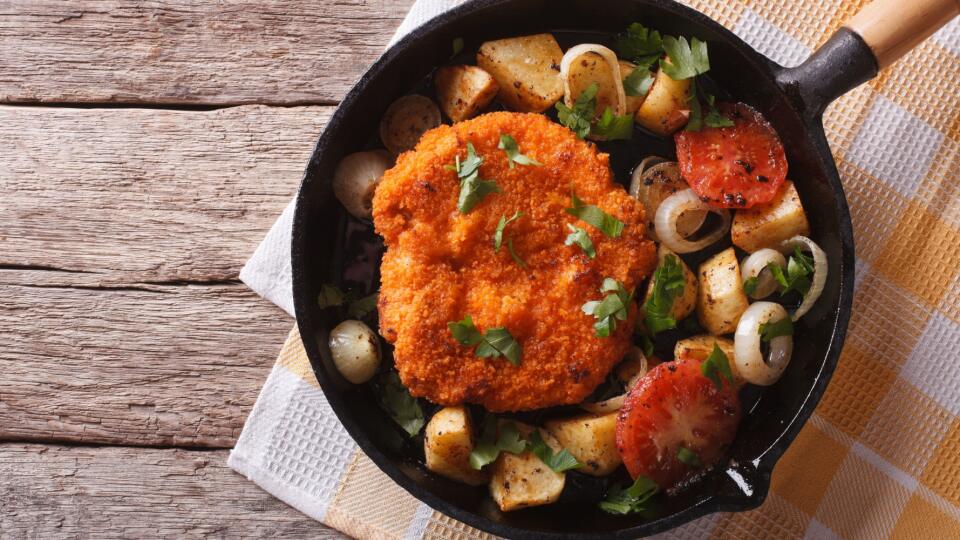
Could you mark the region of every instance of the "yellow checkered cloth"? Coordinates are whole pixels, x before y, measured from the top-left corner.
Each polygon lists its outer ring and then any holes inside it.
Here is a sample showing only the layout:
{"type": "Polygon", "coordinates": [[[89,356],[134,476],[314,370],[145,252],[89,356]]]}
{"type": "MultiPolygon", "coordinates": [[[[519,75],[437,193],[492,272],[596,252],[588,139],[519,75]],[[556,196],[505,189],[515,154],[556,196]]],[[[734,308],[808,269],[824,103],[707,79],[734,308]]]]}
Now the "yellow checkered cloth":
{"type": "MultiPolygon", "coordinates": [[[[851,328],[836,372],[820,406],[775,469],[769,497],[760,508],[752,512],[710,515],[664,535],[677,538],[960,538],[960,179],[960,24],[956,20],[894,66],[829,107],[824,122],[852,210],[857,248],[857,282],[851,328]]],[[[318,388],[298,335],[292,332],[231,459],[232,466],[289,503],[329,525],[359,538],[479,538],[488,536],[429,509],[392,482],[343,435],[318,388]],[[315,400],[318,413],[303,412],[315,400]],[[321,434],[304,439],[303,429],[321,434]]],[[[693,0],[688,3],[732,29],[753,46],[784,65],[797,64],[865,4],[866,0],[693,0]]]]}

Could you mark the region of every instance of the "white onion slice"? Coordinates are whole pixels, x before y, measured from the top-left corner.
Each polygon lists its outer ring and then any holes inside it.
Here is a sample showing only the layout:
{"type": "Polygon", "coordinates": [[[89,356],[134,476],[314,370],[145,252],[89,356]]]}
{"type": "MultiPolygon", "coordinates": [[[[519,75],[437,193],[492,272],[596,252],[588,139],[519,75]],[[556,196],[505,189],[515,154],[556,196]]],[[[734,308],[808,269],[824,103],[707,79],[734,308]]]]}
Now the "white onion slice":
{"type": "MultiPolygon", "coordinates": [[[[641,378],[648,372],[648,363],[646,358],[641,349],[632,346],[624,362],[625,366],[618,368],[618,377],[621,377],[627,371],[631,371],[630,377],[624,383],[627,394],[640,378],[641,378]],[[629,369],[622,369],[625,367],[629,369]]],[[[593,403],[583,403],[579,406],[587,411],[596,414],[606,414],[619,410],[624,404],[626,393],[599,402],[593,403]]]]}
{"type": "Polygon", "coordinates": [[[742,315],[735,332],[734,359],[739,374],[746,382],[762,386],[772,385],[779,379],[790,361],[793,345],[792,336],[777,336],[770,341],[770,352],[768,358],[764,359],[761,350],[761,337],[759,331],[760,325],[772,321],[779,321],[789,316],[782,305],[771,302],[755,302],[742,315]]]}
{"type": "Polygon", "coordinates": [[[722,238],[730,228],[731,220],[730,212],[725,209],[712,208],[698,198],[690,188],[678,192],[663,200],[656,212],[654,227],[661,242],[668,248],[677,253],[682,254],[694,252],[709,246],[722,238]],[[723,220],[719,227],[699,240],[693,241],[687,240],[678,230],[678,222],[685,212],[698,211],[696,210],[715,213],[723,220]]]}
{"type": "Polygon", "coordinates": [[[787,264],[786,259],[783,254],[773,249],[767,248],[763,248],[753,253],[746,258],[741,265],[742,280],[745,281],[751,278],[757,278],[757,285],[753,294],[749,295],[751,298],[758,299],[764,298],[772,293],[777,289],[778,285],[772,274],[768,269],[768,265],[772,263],[785,270],[787,264]]]}
{"type": "Polygon", "coordinates": [[[379,150],[353,153],[342,159],[335,170],[332,185],[334,193],[349,213],[360,219],[369,219],[372,214],[372,199],[376,188],[386,170],[391,167],[391,158],[387,152],[379,150]]]}
{"type": "Polygon", "coordinates": [[[814,242],[810,238],[803,236],[796,236],[785,241],[781,245],[781,252],[788,254],[793,251],[795,246],[800,245],[802,250],[804,247],[811,252],[814,260],[814,273],[810,289],[804,297],[802,302],[791,317],[793,321],[796,321],[808,312],[812,307],[821,294],[825,286],[828,273],[828,261],[826,253],[814,242]]]}
{"type": "Polygon", "coordinates": [[[615,89],[617,97],[617,105],[614,114],[618,116],[624,116],[626,109],[626,96],[622,81],[622,75],[619,63],[615,53],[610,49],[598,44],[580,44],[569,49],[561,59],[560,72],[564,87],[564,100],[567,106],[572,107],[576,99],[571,94],[569,71],[572,64],[577,58],[585,54],[594,53],[602,57],[605,62],[609,65],[613,79],[612,83],[615,89]]]}

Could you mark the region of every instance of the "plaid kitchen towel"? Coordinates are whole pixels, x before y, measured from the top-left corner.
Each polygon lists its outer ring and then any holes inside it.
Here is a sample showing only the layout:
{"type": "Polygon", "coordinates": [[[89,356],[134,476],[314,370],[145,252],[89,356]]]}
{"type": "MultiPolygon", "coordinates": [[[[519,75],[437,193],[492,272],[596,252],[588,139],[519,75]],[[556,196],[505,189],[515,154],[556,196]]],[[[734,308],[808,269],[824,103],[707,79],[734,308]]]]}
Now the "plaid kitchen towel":
{"type": "MultiPolygon", "coordinates": [[[[752,512],[710,515],[664,535],[682,538],[960,538],[960,179],[960,21],[956,20],[880,76],[829,107],[824,122],[852,210],[857,248],[857,283],[848,339],[837,370],[820,406],[776,468],[769,497],[760,508],[752,512]]],[[[295,329],[288,339],[229,460],[229,465],[304,513],[353,536],[364,538],[479,538],[489,536],[431,510],[398,487],[362,454],[339,424],[317,384],[295,329]]],[[[760,51],[786,66],[798,64],[864,4],[867,0],[691,0],[687,3],[726,25],[760,51]]],[[[413,7],[420,14],[451,2],[422,0],[413,7]]],[[[249,275],[244,279],[259,291],[266,285],[249,275]]]]}

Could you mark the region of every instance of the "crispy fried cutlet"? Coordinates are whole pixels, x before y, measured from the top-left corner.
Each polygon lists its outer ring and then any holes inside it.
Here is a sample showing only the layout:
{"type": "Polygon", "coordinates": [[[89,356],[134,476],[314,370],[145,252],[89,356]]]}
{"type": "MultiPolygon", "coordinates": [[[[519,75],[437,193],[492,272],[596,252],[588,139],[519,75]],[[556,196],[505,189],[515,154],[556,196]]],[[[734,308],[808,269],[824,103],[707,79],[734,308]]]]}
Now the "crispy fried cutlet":
{"type": "Polygon", "coordinates": [[[426,132],[414,151],[404,153],[378,186],[373,203],[374,225],[388,248],[381,265],[382,284],[379,297],[380,333],[395,346],[395,363],[402,379],[413,395],[444,405],[475,402],[494,412],[526,410],[580,402],[597,387],[628,350],[638,308],[631,302],[628,321],[620,321],[613,335],[603,338],[595,336],[594,318],[580,310],[584,303],[606,296],[599,291],[604,278],[613,277],[633,291],[656,264],[655,247],[644,235],[644,207],[613,182],[607,156],[542,115],[499,112],[426,132]],[[482,358],[453,338],[447,323],[461,320],[469,314],[480,331],[504,326],[522,347],[522,362],[516,367],[504,358],[482,358]],[[468,141],[485,160],[479,171],[481,178],[495,181],[502,192],[488,195],[468,214],[460,214],[457,205],[460,183],[456,172],[448,168],[458,155],[464,160],[468,141]],[[571,206],[572,191],[586,204],[595,205],[625,223],[621,237],[615,239],[564,211],[571,206]],[[524,215],[506,227],[503,240],[511,239],[517,256],[527,264],[524,268],[511,257],[506,245],[495,252],[492,239],[501,216],[509,217],[519,210],[524,215]],[[507,153],[497,147],[502,133],[514,137],[521,153],[540,162],[542,166],[520,165],[510,168],[507,153]],[[578,245],[565,245],[569,223],[587,230],[597,252],[593,260],[578,245]]]}

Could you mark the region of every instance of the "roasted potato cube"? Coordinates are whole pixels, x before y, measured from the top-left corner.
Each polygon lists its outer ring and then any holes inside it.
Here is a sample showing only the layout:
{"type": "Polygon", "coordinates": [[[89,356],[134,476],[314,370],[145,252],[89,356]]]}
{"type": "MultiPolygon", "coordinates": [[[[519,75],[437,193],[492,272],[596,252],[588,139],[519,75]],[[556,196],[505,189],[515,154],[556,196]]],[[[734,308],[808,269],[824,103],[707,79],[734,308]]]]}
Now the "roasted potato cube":
{"type": "Polygon", "coordinates": [[[459,122],[472,117],[488,106],[499,91],[499,86],[491,75],[479,67],[464,65],[456,65],[439,68],[436,73],[434,79],[439,104],[443,112],[454,122],[459,122]]]}
{"type": "Polygon", "coordinates": [[[509,108],[523,112],[542,112],[555,104],[563,95],[563,86],[559,71],[563,53],[553,36],[549,34],[539,34],[529,36],[517,37],[485,42],[480,48],[477,55],[477,62],[480,67],[492,75],[500,87],[499,97],[509,108]]]}
{"type": "Polygon", "coordinates": [[[697,300],[698,319],[701,325],[714,335],[720,335],[734,332],[742,314],[750,305],[743,288],[741,273],[734,249],[732,247],[715,255],[701,264],[699,268],[699,290],[697,300]]]}
{"type": "Polygon", "coordinates": [[[727,357],[730,367],[735,379],[739,384],[743,384],[743,379],[739,376],[735,362],[734,345],[734,341],[728,338],[721,337],[705,334],[687,338],[679,341],[675,344],[674,353],[674,357],[688,356],[703,361],[712,353],[715,344],[724,352],[727,357]]]}
{"type": "Polygon", "coordinates": [[[608,107],[616,113],[618,105],[618,89],[616,85],[622,85],[622,80],[616,80],[610,64],[599,54],[592,52],[587,52],[576,57],[569,67],[567,73],[570,91],[570,95],[565,97],[566,104],[572,107],[578,97],[592,85],[597,84],[596,105],[596,111],[599,115],[608,107]]]}
{"type": "Polygon", "coordinates": [[[585,465],[579,471],[595,476],[604,476],[610,474],[623,462],[616,445],[616,428],[618,412],[614,412],[600,416],[589,414],[567,419],[547,422],[546,427],[550,434],[579,461],[585,465]]]}
{"type": "MultiPolygon", "coordinates": [[[[681,266],[683,271],[685,282],[683,293],[674,300],[671,316],[678,321],[683,319],[693,312],[696,306],[698,287],[697,277],[679,256],[661,244],[658,248],[658,257],[661,264],[668,255],[673,255],[681,266]]],[[[655,284],[655,280],[651,277],[647,289],[644,301],[648,300],[652,295],[655,284]]]]}
{"type": "Polygon", "coordinates": [[[691,79],[676,81],[672,79],[660,69],[651,88],[635,115],[635,121],[642,126],[660,135],[669,135],[685,125],[689,117],[691,89],[691,79]]]}
{"type": "Polygon", "coordinates": [[[810,236],[810,227],[795,186],[791,181],[785,181],[775,197],[770,203],[735,212],[731,230],[732,241],[737,246],[750,253],[766,248],[777,249],[782,242],[797,235],[810,236]]]}
{"type": "MultiPolygon", "coordinates": [[[[501,511],[511,511],[527,507],[550,504],[558,500],[565,484],[565,474],[554,472],[535,455],[531,452],[526,451],[518,455],[502,452],[493,466],[493,472],[489,487],[491,496],[498,505],[501,511]]],[[[545,443],[556,452],[562,449],[558,442],[547,432],[541,429],[540,433],[545,443]]],[[[525,438],[533,428],[518,424],[518,429],[525,438]]]]}
{"type": "Polygon", "coordinates": [[[481,485],[487,481],[489,476],[486,471],[472,469],[469,458],[474,446],[471,419],[463,406],[441,408],[426,425],[424,446],[427,469],[451,479],[471,485],[481,485]]]}

